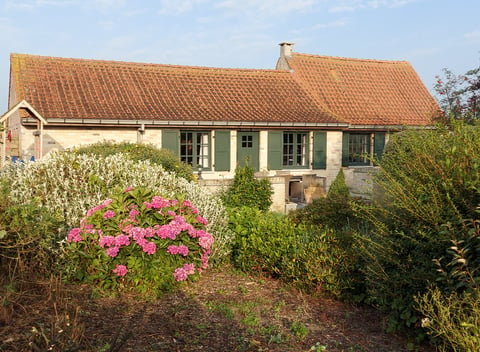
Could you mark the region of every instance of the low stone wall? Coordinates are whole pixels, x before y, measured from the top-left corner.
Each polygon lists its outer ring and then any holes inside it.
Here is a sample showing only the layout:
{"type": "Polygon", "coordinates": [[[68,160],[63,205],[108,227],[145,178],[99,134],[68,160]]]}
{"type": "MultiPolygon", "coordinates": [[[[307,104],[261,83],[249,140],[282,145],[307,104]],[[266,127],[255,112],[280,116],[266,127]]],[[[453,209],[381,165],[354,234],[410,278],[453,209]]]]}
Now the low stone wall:
{"type": "MultiPolygon", "coordinates": [[[[285,213],[297,207],[297,202],[309,204],[315,199],[320,198],[325,196],[325,179],[314,175],[304,175],[299,179],[292,183],[292,175],[283,175],[279,176],[256,176],[259,178],[268,178],[273,188],[272,203],[270,210],[285,213]],[[289,192],[291,185],[297,188],[295,191],[302,196],[295,202],[291,202],[289,192]]],[[[197,182],[204,187],[208,188],[210,192],[214,193],[222,191],[229,187],[233,180],[234,179],[200,179],[197,182]]]]}
{"type": "Polygon", "coordinates": [[[345,181],[347,185],[352,196],[365,198],[372,199],[373,195],[373,179],[374,175],[378,172],[378,168],[374,167],[350,167],[344,169],[345,181]]]}
{"type": "MultiPolygon", "coordinates": [[[[285,177],[267,177],[270,181],[273,189],[272,204],[271,209],[272,211],[285,212],[286,196],[286,190],[285,177]]],[[[225,189],[232,183],[233,179],[202,179],[197,181],[201,186],[208,188],[210,192],[215,193],[225,189]]]]}

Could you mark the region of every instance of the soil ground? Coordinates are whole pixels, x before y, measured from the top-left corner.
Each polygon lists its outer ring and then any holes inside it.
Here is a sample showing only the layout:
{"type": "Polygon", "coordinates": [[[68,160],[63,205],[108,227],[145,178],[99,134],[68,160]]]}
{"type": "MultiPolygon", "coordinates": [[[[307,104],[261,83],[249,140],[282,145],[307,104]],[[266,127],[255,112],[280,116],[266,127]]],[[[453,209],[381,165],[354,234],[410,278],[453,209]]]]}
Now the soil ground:
{"type": "Polygon", "coordinates": [[[421,351],[435,351],[427,346],[414,346],[405,336],[385,333],[385,316],[367,307],[359,307],[316,295],[308,295],[284,286],[277,280],[251,277],[237,273],[228,268],[205,271],[197,282],[185,284],[178,290],[151,301],[139,300],[132,296],[113,298],[92,298],[88,287],[65,286],[55,279],[33,283],[19,283],[15,290],[1,289],[3,304],[0,308],[0,351],[108,351],[231,352],[246,352],[367,351],[378,352],[421,351]]]}

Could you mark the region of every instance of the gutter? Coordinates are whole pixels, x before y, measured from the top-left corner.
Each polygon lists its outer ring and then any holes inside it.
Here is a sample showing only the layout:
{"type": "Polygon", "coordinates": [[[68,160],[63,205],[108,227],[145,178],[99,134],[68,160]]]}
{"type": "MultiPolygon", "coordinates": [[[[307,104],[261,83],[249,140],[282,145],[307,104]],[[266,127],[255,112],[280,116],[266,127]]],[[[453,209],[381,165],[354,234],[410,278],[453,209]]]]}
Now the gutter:
{"type": "Polygon", "coordinates": [[[370,130],[393,131],[397,131],[409,129],[432,129],[436,128],[434,126],[426,125],[349,125],[348,128],[350,130],[370,130]]]}
{"type": "MultiPolygon", "coordinates": [[[[130,119],[97,119],[55,118],[46,119],[50,127],[77,127],[81,126],[86,127],[129,127],[136,128],[143,126],[143,128],[150,127],[164,128],[195,127],[204,128],[208,127],[212,128],[269,128],[273,129],[288,128],[311,129],[330,129],[356,131],[370,131],[374,130],[381,131],[396,131],[408,129],[434,129],[434,126],[414,125],[377,125],[373,124],[363,125],[354,125],[346,123],[336,122],[284,122],[238,121],[193,121],[185,120],[181,121],[175,120],[142,120],[138,119],[134,120],[130,119]]],[[[38,123],[35,118],[29,117],[21,119],[24,125],[32,125],[38,123]]]]}
{"type": "MultiPolygon", "coordinates": [[[[57,118],[47,118],[49,126],[85,126],[126,127],[136,127],[140,126],[151,127],[217,127],[221,128],[234,127],[257,128],[261,127],[280,128],[285,127],[308,128],[346,129],[350,126],[345,123],[329,122],[325,123],[295,122],[267,122],[245,121],[191,121],[185,120],[181,121],[175,120],[133,120],[87,119],[57,118]]],[[[36,119],[30,118],[22,118],[23,124],[29,125],[34,123],[36,119]]]]}

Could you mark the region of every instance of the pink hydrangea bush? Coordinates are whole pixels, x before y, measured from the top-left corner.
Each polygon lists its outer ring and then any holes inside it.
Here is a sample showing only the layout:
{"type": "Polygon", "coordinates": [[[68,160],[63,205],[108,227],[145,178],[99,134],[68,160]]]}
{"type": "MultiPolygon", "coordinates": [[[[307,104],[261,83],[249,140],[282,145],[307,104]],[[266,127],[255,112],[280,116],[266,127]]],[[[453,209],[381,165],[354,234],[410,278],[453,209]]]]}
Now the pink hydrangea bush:
{"type": "Polygon", "coordinates": [[[75,254],[71,256],[76,264],[75,277],[83,281],[92,283],[99,287],[110,290],[122,287],[130,288],[143,292],[161,291],[172,287],[177,282],[192,279],[208,267],[208,261],[214,239],[213,235],[205,231],[208,221],[200,215],[197,208],[188,200],[168,199],[155,195],[148,189],[142,187],[134,188],[130,187],[115,196],[88,210],[85,217],[80,221],[80,226],[71,230],[67,237],[70,251],[75,254]]]}

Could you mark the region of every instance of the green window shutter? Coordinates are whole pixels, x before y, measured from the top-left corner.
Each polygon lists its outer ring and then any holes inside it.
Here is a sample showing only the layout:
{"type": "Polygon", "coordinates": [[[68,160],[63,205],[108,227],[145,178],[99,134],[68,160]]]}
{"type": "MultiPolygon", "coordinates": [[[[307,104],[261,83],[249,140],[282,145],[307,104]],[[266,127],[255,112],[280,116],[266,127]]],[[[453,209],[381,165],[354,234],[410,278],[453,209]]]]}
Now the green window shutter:
{"type": "Polygon", "coordinates": [[[162,130],[162,148],[171,150],[177,155],[179,155],[179,130],[162,130]]]}
{"type": "Polygon", "coordinates": [[[314,132],[313,153],[313,169],[326,169],[327,151],[327,132],[314,132]]]}
{"type": "Polygon", "coordinates": [[[282,169],[282,155],[283,135],[283,131],[269,131],[268,136],[268,166],[270,170],[278,170],[282,169]]]}
{"type": "Polygon", "coordinates": [[[342,138],[342,166],[349,166],[349,134],[348,132],[344,132],[342,138]]]}
{"type": "Polygon", "coordinates": [[[215,171],[230,171],[230,131],[218,130],[215,133],[215,171]]]}
{"type": "Polygon", "coordinates": [[[374,133],[374,154],[375,160],[381,160],[385,144],[385,133],[383,132],[378,132],[374,133]]]}

